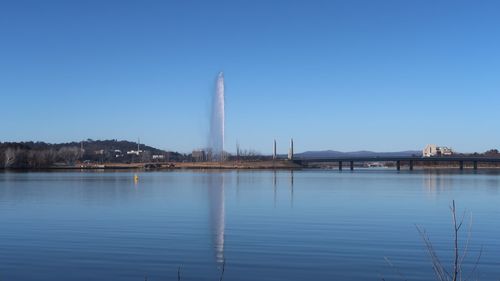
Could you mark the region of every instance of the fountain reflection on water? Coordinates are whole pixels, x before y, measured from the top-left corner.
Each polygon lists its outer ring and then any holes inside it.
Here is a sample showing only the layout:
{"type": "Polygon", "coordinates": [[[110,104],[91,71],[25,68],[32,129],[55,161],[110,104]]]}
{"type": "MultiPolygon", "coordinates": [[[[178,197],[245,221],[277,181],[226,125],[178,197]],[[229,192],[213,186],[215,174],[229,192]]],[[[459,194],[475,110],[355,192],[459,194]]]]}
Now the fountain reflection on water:
{"type": "Polygon", "coordinates": [[[213,237],[213,245],[215,252],[215,257],[216,261],[219,266],[223,264],[225,259],[224,257],[225,221],[225,207],[224,184],[224,173],[219,173],[210,173],[208,176],[208,183],[210,218],[213,237]]]}
{"type": "MultiPolygon", "coordinates": [[[[212,236],[212,240],[214,252],[215,260],[220,269],[224,263],[226,258],[224,254],[225,246],[225,180],[226,173],[214,171],[207,174],[207,180],[210,221],[212,236]]],[[[292,169],[288,175],[289,197],[290,207],[293,208],[294,194],[294,173],[292,169]]],[[[274,206],[276,209],[277,193],[279,184],[278,183],[278,172],[273,170],[273,178],[272,176],[274,195],[274,206]]],[[[238,170],[236,173],[236,187],[238,187],[240,180],[240,174],[238,170]]]]}

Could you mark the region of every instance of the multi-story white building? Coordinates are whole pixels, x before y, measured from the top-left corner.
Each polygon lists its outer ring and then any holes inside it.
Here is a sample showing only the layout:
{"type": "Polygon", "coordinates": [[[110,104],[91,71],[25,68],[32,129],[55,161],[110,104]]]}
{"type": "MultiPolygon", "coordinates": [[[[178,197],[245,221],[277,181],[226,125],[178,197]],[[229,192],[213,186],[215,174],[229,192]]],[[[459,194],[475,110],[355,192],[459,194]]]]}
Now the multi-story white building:
{"type": "Polygon", "coordinates": [[[445,156],[449,156],[453,155],[453,151],[451,148],[442,146],[438,146],[433,144],[429,144],[424,148],[423,153],[422,152],[423,157],[434,157],[445,156]]]}

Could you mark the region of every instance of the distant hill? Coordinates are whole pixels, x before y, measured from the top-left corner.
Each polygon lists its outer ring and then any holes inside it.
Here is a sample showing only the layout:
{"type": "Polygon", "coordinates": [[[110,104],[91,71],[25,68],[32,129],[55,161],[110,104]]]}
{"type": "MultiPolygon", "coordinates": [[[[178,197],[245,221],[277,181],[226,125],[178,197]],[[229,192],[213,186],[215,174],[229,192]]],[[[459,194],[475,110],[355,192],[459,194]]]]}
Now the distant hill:
{"type": "Polygon", "coordinates": [[[352,157],[398,157],[419,156],[423,155],[421,151],[414,150],[394,152],[381,152],[365,151],[343,152],[331,150],[325,150],[321,151],[308,151],[300,153],[296,153],[294,156],[298,158],[329,158],[352,157]]]}

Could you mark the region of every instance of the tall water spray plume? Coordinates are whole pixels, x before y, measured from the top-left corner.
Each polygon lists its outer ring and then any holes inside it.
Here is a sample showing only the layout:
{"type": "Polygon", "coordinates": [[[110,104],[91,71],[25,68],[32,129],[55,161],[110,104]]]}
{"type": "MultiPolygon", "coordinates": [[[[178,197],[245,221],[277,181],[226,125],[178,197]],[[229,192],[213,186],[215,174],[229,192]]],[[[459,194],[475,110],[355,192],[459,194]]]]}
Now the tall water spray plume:
{"type": "Polygon", "coordinates": [[[225,107],[224,78],[222,71],[217,76],[215,94],[213,98],[212,110],[211,115],[210,133],[209,140],[209,148],[212,156],[212,160],[219,160],[219,161],[224,159],[224,145],[225,107]]]}

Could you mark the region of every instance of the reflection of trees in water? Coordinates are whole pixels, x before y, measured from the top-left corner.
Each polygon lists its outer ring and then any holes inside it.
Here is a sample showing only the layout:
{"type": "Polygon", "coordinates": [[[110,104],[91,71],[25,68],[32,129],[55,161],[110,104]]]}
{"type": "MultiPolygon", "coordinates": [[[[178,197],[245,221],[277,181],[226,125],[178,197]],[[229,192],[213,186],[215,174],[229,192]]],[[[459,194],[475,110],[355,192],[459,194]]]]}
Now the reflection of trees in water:
{"type": "Polygon", "coordinates": [[[224,179],[225,174],[221,173],[210,173],[208,176],[208,185],[209,199],[210,217],[211,227],[213,238],[213,246],[214,246],[216,262],[221,266],[224,262],[224,240],[225,224],[224,179]]]}

